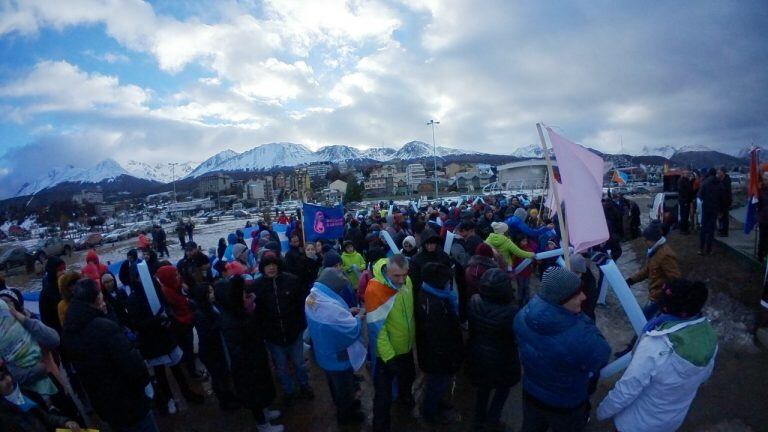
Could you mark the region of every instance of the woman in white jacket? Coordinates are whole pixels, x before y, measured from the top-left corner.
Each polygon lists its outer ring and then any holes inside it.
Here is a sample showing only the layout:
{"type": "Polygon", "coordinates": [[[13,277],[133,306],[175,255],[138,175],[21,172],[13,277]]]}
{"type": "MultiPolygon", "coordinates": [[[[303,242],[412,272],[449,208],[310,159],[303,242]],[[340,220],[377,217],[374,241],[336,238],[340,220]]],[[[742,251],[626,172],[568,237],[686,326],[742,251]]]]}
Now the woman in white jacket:
{"type": "Polygon", "coordinates": [[[640,339],[635,348],[630,365],[597,409],[598,420],[613,418],[617,430],[621,432],[651,432],[676,431],[682,424],[699,387],[711,375],[718,347],[716,335],[706,318],[700,314],[707,299],[707,289],[704,283],[675,279],[664,286],[661,302],[662,314],[648,322],[640,339]]]}

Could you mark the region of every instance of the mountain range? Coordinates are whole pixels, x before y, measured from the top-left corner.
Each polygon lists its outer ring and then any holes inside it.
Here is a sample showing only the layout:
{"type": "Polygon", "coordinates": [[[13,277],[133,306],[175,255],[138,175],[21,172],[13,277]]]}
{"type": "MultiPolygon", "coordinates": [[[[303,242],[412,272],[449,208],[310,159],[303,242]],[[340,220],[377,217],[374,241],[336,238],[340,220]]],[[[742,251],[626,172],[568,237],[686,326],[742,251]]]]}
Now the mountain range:
{"type": "MultiPolygon", "coordinates": [[[[18,197],[32,195],[63,183],[72,184],[71,189],[79,184],[113,182],[123,176],[139,179],[158,186],[180,180],[192,180],[205,174],[217,172],[241,172],[267,170],[274,168],[295,166],[318,162],[331,162],[336,163],[344,161],[365,165],[391,161],[423,161],[432,158],[434,153],[445,161],[486,162],[504,163],[515,160],[543,157],[542,148],[536,145],[521,147],[506,155],[495,155],[468,150],[443,147],[435,148],[423,141],[410,141],[400,148],[378,147],[363,149],[342,145],[329,145],[314,151],[301,144],[282,142],[263,144],[241,153],[228,149],[215,154],[201,163],[193,162],[150,164],[132,160],[122,166],[112,159],[107,159],[90,168],[84,168],[67,165],[52,168],[47,175],[32,182],[25,183],[14,196],[18,197]]],[[[743,162],[748,149],[740,149],[737,156],[726,155],[703,147],[665,147],[644,147],[640,155],[634,156],[623,154],[606,154],[590,149],[595,153],[619,166],[627,164],[659,164],[668,161],[680,165],[707,166],[724,165],[735,165],[743,162]]]]}

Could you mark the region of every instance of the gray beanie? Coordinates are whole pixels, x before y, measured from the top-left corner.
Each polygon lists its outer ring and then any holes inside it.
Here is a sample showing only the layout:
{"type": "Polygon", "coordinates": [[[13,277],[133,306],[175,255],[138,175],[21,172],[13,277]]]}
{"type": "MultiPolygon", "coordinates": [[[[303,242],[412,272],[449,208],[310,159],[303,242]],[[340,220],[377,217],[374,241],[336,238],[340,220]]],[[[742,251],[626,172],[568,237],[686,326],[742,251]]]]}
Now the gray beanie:
{"type": "Polygon", "coordinates": [[[547,269],[543,275],[541,283],[541,287],[538,294],[543,300],[553,304],[559,305],[569,299],[578,291],[581,284],[580,278],[574,273],[562,267],[555,266],[547,269]]]}
{"type": "Polygon", "coordinates": [[[519,207],[521,208],[517,208],[514,212],[514,216],[515,216],[524,221],[527,217],[527,211],[524,209],[526,208],[519,207]]]}
{"type": "Polygon", "coordinates": [[[334,292],[338,293],[349,284],[348,280],[340,269],[330,267],[322,270],[317,280],[317,282],[322,284],[332,289],[334,292]]]}

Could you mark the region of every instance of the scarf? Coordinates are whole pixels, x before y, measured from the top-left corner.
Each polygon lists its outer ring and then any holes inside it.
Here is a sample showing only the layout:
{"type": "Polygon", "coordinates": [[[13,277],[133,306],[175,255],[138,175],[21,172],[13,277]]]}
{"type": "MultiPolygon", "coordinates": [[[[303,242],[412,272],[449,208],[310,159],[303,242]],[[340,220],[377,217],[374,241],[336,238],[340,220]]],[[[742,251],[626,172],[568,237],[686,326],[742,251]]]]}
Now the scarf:
{"type": "Polygon", "coordinates": [[[658,249],[659,248],[666,243],[666,239],[663,235],[652,247],[648,249],[647,254],[648,257],[650,258],[658,249]]]}
{"type": "Polygon", "coordinates": [[[457,294],[454,290],[450,289],[437,289],[425,282],[422,282],[421,289],[428,293],[433,295],[441,299],[448,300],[453,314],[458,315],[458,298],[457,294]]]}
{"type": "Polygon", "coordinates": [[[656,329],[666,323],[678,321],[683,322],[696,319],[698,319],[703,315],[699,314],[688,318],[683,318],[675,315],[667,314],[661,314],[648,321],[643,328],[643,332],[648,332],[656,329]]]}

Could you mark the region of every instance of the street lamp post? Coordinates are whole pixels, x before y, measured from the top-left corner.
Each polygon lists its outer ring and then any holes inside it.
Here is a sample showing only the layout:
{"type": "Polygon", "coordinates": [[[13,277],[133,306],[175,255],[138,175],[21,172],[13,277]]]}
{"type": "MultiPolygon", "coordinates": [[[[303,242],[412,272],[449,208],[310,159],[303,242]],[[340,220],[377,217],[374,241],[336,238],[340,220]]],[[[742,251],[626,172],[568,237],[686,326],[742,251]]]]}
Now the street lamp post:
{"type": "Polygon", "coordinates": [[[433,177],[434,175],[435,189],[435,199],[437,200],[439,197],[439,188],[437,174],[437,157],[436,150],[435,129],[435,125],[440,124],[439,121],[430,120],[427,125],[432,127],[433,143],[433,152],[434,168],[434,172],[433,177]]]}
{"type": "Polygon", "coordinates": [[[170,164],[172,168],[172,180],[173,188],[174,202],[177,202],[176,191],[175,172],[175,166],[179,164],[177,163],[170,163],[170,164]]]}

